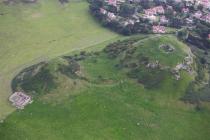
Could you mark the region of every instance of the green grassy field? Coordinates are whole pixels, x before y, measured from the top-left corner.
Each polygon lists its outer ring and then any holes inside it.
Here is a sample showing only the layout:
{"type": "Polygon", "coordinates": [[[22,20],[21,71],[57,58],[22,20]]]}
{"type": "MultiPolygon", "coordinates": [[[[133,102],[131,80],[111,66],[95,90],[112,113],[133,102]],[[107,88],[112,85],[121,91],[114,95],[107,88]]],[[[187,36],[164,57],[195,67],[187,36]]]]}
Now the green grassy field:
{"type": "Polygon", "coordinates": [[[35,4],[20,4],[6,5],[0,2],[0,23],[0,71],[0,118],[3,118],[14,110],[8,103],[8,97],[11,93],[10,88],[10,84],[11,80],[15,74],[25,67],[43,60],[47,60],[63,54],[93,46],[100,43],[105,44],[108,42],[115,40],[119,37],[118,35],[101,27],[93,19],[88,12],[88,3],[82,0],[72,1],[68,4],[62,5],[56,0],[40,0],[35,4]]]}
{"type": "MultiPolygon", "coordinates": [[[[181,80],[177,81],[170,75],[166,74],[159,87],[152,89],[144,88],[144,85],[139,83],[134,79],[128,77],[126,68],[120,69],[115,67],[125,56],[123,53],[115,59],[108,58],[106,53],[102,53],[98,56],[92,56],[80,62],[82,74],[90,80],[88,81],[70,78],[66,75],[56,71],[58,64],[66,64],[62,58],[57,58],[58,56],[75,53],[81,50],[95,51],[99,51],[111,42],[125,38],[103,28],[92,18],[88,12],[88,4],[84,1],[75,0],[66,5],[62,5],[56,0],[41,0],[34,4],[22,4],[6,5],[0,3],[0,22],[0,115],[0,119],[7,117],[0,125],[0,140],[36,140],[40,139],[49,140],[64,140],[68,139],[77,140],[113,140],[202,140],[208,140],[210,136],[210,109],[209,104],[204,104],[199,112],[196,110],[194,105],[186,104],[179,100],[185,93],[186,88],[193,77],[184,72],[181,73],[181,80]],[[56,78],[57,87],[42,95],[35,98],[33,103],[24,109],[13,112],[15,110],[8,101],[8,97],[11,93],[11,81],[13,77],[26,67],[45,60],[50,61],[47,67],[56,78]]],[[[163,64],[172,67],[182,60],[187,53],[189,53],[189,48],[184,44],[180,42],[173,36],[150,36],[146,39],[142,34],[141,40],[136,43],[137,51],[128,62],[137,61],[139,54],[143,54],[149,57],[152,61],[158,60],[163,64]],[[175,51],[171,54],[167,54],[161,51],[158,46],[163,43],[170,44],[175,47],[175,51]]],[[[147,74],[146,69],[141,69],[139,75],[147,74]]]]}
{"type": "MultiPolygon", "coordinates": [[[[87,77],[88,81],[77,79],[72,79],[56,70],[60,64],[65,64],[64,60],[60,58],[50,61],[47,67],[56,78],[56,82],[59,86],[51,90],[50,92],[36,98],[34,102],[21,111],[17,111],[11,114],[0,127],[0,140],[21,140],[25,139],[36,140],[40,139],[51,140],[77,139],[82,140],[91,140],[95,139],[100,140],[173,140],[208,140],[210,128],[210,110],[204,106],[200,111],[196,111],[193,105],[183,103],[179,98],[183,96],[188,85],[192,78],[189,74],[183,72],[181,80],[177,81],[170,76],[165,79],[159,88],[153,89],[147,89],[133,79],[127,77],[125,69],[120,69],[114,66],[119,62],[119,56],[122,60],[122,54],[115,58],[108,58],[106,53],[101,53],[97,56],[93,55],[80,62],[82,75],[87,77]]],[[[173,63],[179,62],[187,53],[181,50],[188,47],[172,36],[165,37],[156,37],[149,39],[144,39],[138,42],[136,53],[147,55],[151,58],[155,57],[165,64],[170,64],[167,59],[170,58],[173,63]],[[158,42],[163,42],[172,43],[176,49],[175,55],[166,54],[158,50],[158,42]],[[146,52],[144,47],[148,47],[146,52]],[[155,50],[156,54],[152,54],[155,50]]],[[[136,59],[134,56],[132,59],[136,59]]],[[[32,83],[33,85],[38,83],[32,83]]]]}

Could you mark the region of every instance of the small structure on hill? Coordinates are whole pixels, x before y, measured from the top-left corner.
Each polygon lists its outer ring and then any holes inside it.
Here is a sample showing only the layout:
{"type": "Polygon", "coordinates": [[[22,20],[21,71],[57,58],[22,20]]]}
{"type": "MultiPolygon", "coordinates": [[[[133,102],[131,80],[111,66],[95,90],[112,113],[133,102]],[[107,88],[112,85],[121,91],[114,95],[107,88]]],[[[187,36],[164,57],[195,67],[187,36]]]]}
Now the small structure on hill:
{"type": "Polygon", "coordinates": [[[183,70],[187,71],[189,74],[193,74],[193,70],[191,65],[193,64],[193,57],[189,55],[185,57],[182,63],[177,64],[175,68],[172,69],[172,73],[173,73],[177,81],[178,80],[180,79],[180,71],[183,70]]]}
{"type": "Polygon", "coordinates": [[[12,106],[13,105],[18,109],[24,109],[25,106],[31,103],[32,103],[32,98],[24,93],[22,92],[16,92],[9,97],[9,101],[12,102],[12,106]]]}
{"type": "Polygon", "coordinates": [[[154,62],[148,63],[146,67],[149,68],[154,69],[160,67],[160,64],[158,60],[157,60],[154,62]]]}
{"type": "Polygon", "coordinates": [[[159,48],[163,50],[167,53],[170,53],[174,51],[176,49],[170,45],[166,44],[162,44],[162,46],[161,44],[159,48]]]}

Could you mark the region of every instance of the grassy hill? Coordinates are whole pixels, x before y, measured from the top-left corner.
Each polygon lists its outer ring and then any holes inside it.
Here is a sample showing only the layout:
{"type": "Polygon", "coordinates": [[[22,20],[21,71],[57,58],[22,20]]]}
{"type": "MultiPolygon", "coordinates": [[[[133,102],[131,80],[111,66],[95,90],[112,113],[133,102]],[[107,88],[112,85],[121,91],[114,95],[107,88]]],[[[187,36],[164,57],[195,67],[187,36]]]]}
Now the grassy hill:
{"type": "Polygon", "coordinates": [[[31,4],[21,3],[5,5],[1,0],[0,3],[0,69],[0,118],[3,118],[14,110],[8,102],[8,97],[11,93],[10,86],[10,82],[14,75],[24,68],[38,62],[50,59],[63,54],[93,46],[100,43],[104,44],[112,41],[119,37],[118,35],[99,26],[88,12],[88,3],[84,0],[76,0],[64,5],[60,4],[59,0],[38,0],[37,3],[31,4]]]}
{"type": "Polygon", "coordinates": [[[58,58],[46,63],[35,65],[24,70],[13,80],[13,89],[23,89],[33,96],[35,101],[23,110],[12,113],[0,126],[0,140],[17,140],[28,139],[32,140],[43,139],[56,140],[73,139],[96,140],[115,139],[124,140],[155,139],[163,140],[180,139],[195,140],[200,139],[205,140],[209,139],[210,123],[209,119],[210,115],[209,109],[204,106],[201,111],[197,111],[193,105],[186,104],[179,100],[185,93],[187,87],[192,78],[188,73],[182,72],[180,81],[175,80],[169,71],[175,64],[180,62],[187,54],[187,46],[180,42],[174,36],[152,36],[148,38],[142,37],[137,37],[124,41],[118,41],[107,46],[103,51],[93,52],[83,52],[65,56],[58,58]],[[154,80],[153,77],[165,77],[158,82],[160,82],[159,86],[155,87],[147,87],[147,82],[138,82],[134,77],[130,77],[129,73],[138,68],[141,73],[132,73],[136,77],[146,75],[146,79],[150,78],[154,80]],[[146,67],[145,60],[152,62],[157,59],[162,66],[168,66],[168,69],[157,67],[152,70],[146,67]],[[163,42],[172,45],[176,50],[171,53],[165,53],[159,47],[163,42]],[[154,71],[164,71],[163,75],[160,75],[154,71]],[[40,67],[39,71],[36,70],[37,66],[40,67]],[[23,76],[23,81],[18,77],[23,76]],[[131,58],[128,54],[132,54],[131,58]],[[46,77],[42,77],[43,73],[46,77]],[[134,61],[136,65],[133,65],[134,61]]]}

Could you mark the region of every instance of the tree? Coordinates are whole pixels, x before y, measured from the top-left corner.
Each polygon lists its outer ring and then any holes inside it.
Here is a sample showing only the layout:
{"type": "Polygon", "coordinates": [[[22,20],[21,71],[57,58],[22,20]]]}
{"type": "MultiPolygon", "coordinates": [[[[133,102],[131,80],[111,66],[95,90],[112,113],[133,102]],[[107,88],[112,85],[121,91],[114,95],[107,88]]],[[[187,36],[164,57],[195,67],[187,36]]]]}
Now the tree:
{"type": "Polygon", "coordinates": [[[143,8],[146,9],[150,8],[151,4],[150,6],[150,0],[142,0],[141,3],[140,3],[143,8]]]}
{"type": "Polygon", "coordinates": [[[72,71],[70,72],[74,74],[75,72],[80,71],[80,66],[76,61],[72,60],[69,64],[69,70],[72,71]]]}
{"type": "Polygon", "coordinates": [[[128,17],[134,14],[135,12],[135,7],[129,4],[128,4],[125,3],[121,5],[120,10],[120,15],[124,17],[128,17]]]}
{"type": "Polygon", "coordinates": [[[203,58],[200,58],[200,63],[204,65],[205,63],[206,65],[206,61],[207,62],[205,58],[201,57],[203,58]]]}
{"type": "Polygon", "coordinates": [[[210,28],[207,26],[201,23],[197,23],[196,27],[197,25],[196,31],[202,38],[206,38],[208,35],[210,31],[210,28]]]}
{"type": "Polygon", "coordinates": [[[188,38],[188,34],[189,34],[187,30],[188,29],[182,29],[177,32],[177,37],[182,40],[186,40],[188,38]]]}
{"type": "Polygon", "coordinates": [[[131,35],[132,31],[133,25],[128,25],[123,29],[122,33],[125,35],[131,35]]]}
{"type": "Polygon", "coordinates": [[[172,17],[170,25],[173,27],[177,28],[181,28],[181,27],[183,24],[183,20],[181,20],[181,18],[176,17],[172,17]]]}
{"type": "Polygon", "coordinates": [[[197,9],[201,11],[203,10],[203,5],[198,5],[197,9]]]}
{"type": "Polygon", "coordinates": [[[108,11],[113,13],[117,13],[117,7],[112,5],[108,5],[107,8],[108,11]]]}
{"type": "Polygon", "coordinates": [[[91,3],[90,8],[91,11],[94,12],[98,10],[102,7],[104,6],[104,1],[102,0],[91,0],[90,3],[91,3]]]}
{"type": "Polygon", "coordinates": [[[172,19],[170,18],[172,18],[174,14],[172,13],[174,12],[173,9],[166,8],[168,9],[165,10],[165,14],[166,18],[172,19]]]}
{"type": "Polygon", "coordinates": [[[173,5],[172,5],[175,10],[181,12],[184,7],[185,9],[185,4],[182,2],[178,3],[173,3],[173,5]]]}

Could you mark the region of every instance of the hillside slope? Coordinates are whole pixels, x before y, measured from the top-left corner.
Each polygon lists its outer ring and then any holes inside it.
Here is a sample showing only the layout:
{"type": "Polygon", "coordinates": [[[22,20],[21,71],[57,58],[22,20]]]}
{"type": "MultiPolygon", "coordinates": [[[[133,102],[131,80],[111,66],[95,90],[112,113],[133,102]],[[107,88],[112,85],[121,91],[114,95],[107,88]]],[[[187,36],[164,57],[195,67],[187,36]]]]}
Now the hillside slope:
{"type": "Polygon", "coordinates": [[[18,73],[22,69],[33,64],[59,56],[63,54],[82,49],[102,43],[114,40],[118,35],[101,27],[94,20],[88,11],[88,3],[84,0],[77,0],[63,5],[57,0],[38,0],[37,3],[31,4],[20,3],[7,5],[0,1],[0,43],[1,41],[0,50],[0,113],[0,119],[4,118],[15,109],[8,104],[8,97],[11,93],[10,86],[11,81],[14,75],[18,73]]]}
{"type": "Polygon", "coordinates": [[[74,139],[82,139],[87,140],[97,139],[101,140],[108,139],[121,140],[158,139],[162,140],[179,139],[195,140],[200,139],[205,140],[209,139],[210,123],[209,124],[210,113],[208,108],[204,107],[199,111],[192,105],[183,103],[180,99],[185,93],[187,87],[193,76],[182,70],[180,80],[176,80],[170,70],[178,63],[184,59],[188,52],[183,51],[187,46],[180,42],[173,36],[153,36],[149,38],[136,37],[125,41],[118,41],[107,46],[103,51],[95,52],[82,52],[70,56],[68,55],[58,58],[46,63],[41,63],[28,68],[19,73],[13,81],[13,90],[23,90],[34,97],[34,103],[26,107],[24,110],[15,112],[7,118],[3,124],[0,124],[0,140],[17,140],[28,139],[32,140],[43,139],[55,140],[74,139]],[[173,46],[174,51],[169,53],[164,52],[160,47],[164,43],[173,46]],[[159,65],[155,67],[148,67],[148,64],[154,61],[159,61],[159,65]],[[144,76],[152,81],[144,81],[144,76]]]}

